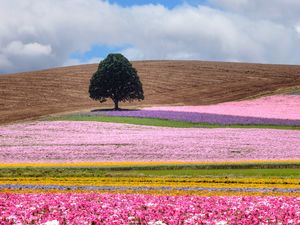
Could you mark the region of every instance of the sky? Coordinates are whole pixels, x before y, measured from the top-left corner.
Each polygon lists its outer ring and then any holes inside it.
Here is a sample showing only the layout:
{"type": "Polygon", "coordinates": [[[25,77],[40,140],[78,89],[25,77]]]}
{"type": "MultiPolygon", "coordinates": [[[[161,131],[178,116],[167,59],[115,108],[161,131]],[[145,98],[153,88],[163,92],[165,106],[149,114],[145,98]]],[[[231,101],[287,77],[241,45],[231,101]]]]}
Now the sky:
{"type": "Polygon", "coordinates": [[[178,0],[143,0],[139,1],[127,0],[36,0],[0,0],[0,74],[34,70],[89,63],[98,63],[110,53],[121,53],[130,60],[195,60],[266,63],[279,64],[300,64],[300,0],[294,0],[178,0]]]}

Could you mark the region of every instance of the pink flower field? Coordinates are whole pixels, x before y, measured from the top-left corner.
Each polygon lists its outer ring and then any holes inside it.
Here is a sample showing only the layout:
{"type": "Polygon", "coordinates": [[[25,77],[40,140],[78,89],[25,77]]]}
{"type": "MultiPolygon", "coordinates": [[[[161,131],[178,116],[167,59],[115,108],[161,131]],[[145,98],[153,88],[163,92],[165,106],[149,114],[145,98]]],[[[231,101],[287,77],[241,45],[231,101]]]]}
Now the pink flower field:
{"type": "Polygon", "coordinates": [[[147,110],[158,110],[171,111],[186,112],[205,113],[221,115],[227,115],[249,117],[268,118],[279,119],[300,120],[300,95],[274,95],[256,99],[222,103],[214,105],[200,106],[184,106],[162,107],[156,107],[144,108],[147,110]]]}
{"type": "Polygon", "coordinates": [[[197,123],[218,124],[227,125],[231,124],[248,125],[273,125],[300,126],[300,114],[298,113],[300,110],[300,96],[296,95],[277,95],[273,96],[265,97],[253,100],[230,102],[213,105],[203,106],[175,106],[153,107],[134,110],[113,111],[109,110],[94,110],[90,112],[81,113],[84,115],[93,116],[106,116],[127,117],[148,118],[163,119],[179,121],[183,121],[197,123]]]}
{"type": "Polygon", "coordinates": [[[300,159],[300,131],[294,130],[259,129],[235,129],[221,128],[215,129],[193,128],[170,128],[94,122],[56,121],[58,122],[36,122],[4,126],[0,127],[0,163],[27,162],[82,162],[97,161],[101,162],[110,161],[214,161],[260,160],[300,159]]]}
{"type": "MultiPolygon", "coordinates": [[[[247,128],[175,128],[83,121],[37,121],[31,122],[0,126],[0,163],[55,163],[90,162],[131,162],[209,162],[251,160],[300,160],[300,130],[267,129],[247,128]]],[[[59,225],[63,224],[116,225],[124,224],[131,225],[193,225],[198,224],[219,225],[234,224],[253,225],[272,224],[276,225],[295,224],[300,224],[300,198],[296,196],[298,189],[281,188],[283,195],[287,193],[294,197],[280,196],[275,197],[267,196],[217,196],[211,197],[191,195],[183,196],[152,195],[140,194],[115,194],[126,187],[91,186],[85,183],[81,190],[90,190],[86,192],[77,193],[78,186],[48,184],[45,180],[45,185],[4,183],[1,187],[0,200],[0,224],[28,224],[59,225]],[[11,190],[34,191],[38,188],[44,188],[43,193],[29,194],[2,193],[11,190]],[[90,191],[100,190],[114,190],[114,194],[95,193],[90,191]],[[63,193],[51,193],[50,188],[57,191],[70,190],[63,193]]],[[[154,107],[136,112],[132,111],[108,112],[112,113],[122,113],[126,116],[131,116],[135,113],[142,113],[141,117],[153,116],[159,118],[163,115],[174,119],[178,118],[198,119],[198,115],[192,118],[192,113],[199,114],[214,119],[221,115],[218,121],[224,120],[226,124],[235,121],[235,117],[242,116],[236,120],[253,124],[249,118],[266,118],[261,120],[262,124],[276,123],[297,125],[300,120],[300,96],[285,96],[281,95],[261,98],[254,100],[224,103],[210,106],[194,106],[154,107]],[[189,114],[174,114],[170,112],[192,112],[189,114]],[[277,121],[279,119],[288,121],[277,121]]],[[[280,189],[262,187],[264,188],[230,188],[230,191],[254,191],[272,192],[280,189]]],[[[147,190],[137,185],[127,189],[140,191],[147,190]]],[[[205,191],[215,192],[218,188],[207,187],[205,191]]],[[[221,188],[225,195],[229,189],[221,188]]],[[[187,187],[180,191],[189,191],[187,187]]],[[[169,188],[164,186],[160,190],[169,188]]],[[[102,116],[97,113],[93,116],[102,116]]]]}
{"type": "Polygon", "coordinates": [[[206,224],[210,225],[241,224],[245,225],[272,224],[300,224],[300,198],[294,197],[213,197],[187,196],[159,196],[128,194],[98,194],[94,193],[86,194],[73,193],[63,194],[52,194],[0,194],[0,224],[39,224],[50,225],[66,224],[71,225],[80,224],[93,224],[118,225],[122,224],[175,225],[180,224],[185,225],[206,224]]]}

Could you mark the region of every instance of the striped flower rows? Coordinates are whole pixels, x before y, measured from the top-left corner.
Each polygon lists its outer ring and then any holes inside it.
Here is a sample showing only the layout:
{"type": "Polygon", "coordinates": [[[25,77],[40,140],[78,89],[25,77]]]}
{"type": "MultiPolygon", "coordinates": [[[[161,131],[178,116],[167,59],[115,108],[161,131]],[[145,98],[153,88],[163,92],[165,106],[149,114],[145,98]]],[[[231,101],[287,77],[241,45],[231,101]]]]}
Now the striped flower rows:
{"type": "MultiPolygon", "coordinates": [[[[0,177],[0,224],[39,224],[48,225],[71,224],[148,225],[241,224],[300,224],[300,183],[298,178],[270,178],[248,177],[241,178],[227,177],[169,177],[130,175],[116,177],[108,173],[100,175],[79,176],[69,173],[60,177],[49,177],[36,173],[33,169],[31,176],[24,169],[22,174],[27,177],[0,177]]],[[[105,167],[159,165],[194,164],[227,163],[268,162],[272,161],[296,163],[300,160],[300,131],[295,130],[241,129],[209,129],[193,128],[189,129],[139,126],[107,123],[58,121],[56,122],[37,122],[0,127],[0,165],[14,167],[23,166],[101,166],[105,167]]],[[[110,115],[160,118],[198,122],[228,124],[263,124],[300,125],[300,96],[274,96],[255,100],[221,104],[213,106],[151,108],[139,111],[101,112],[110,115]]],[[[2,170],[9,174],[9,170],[2,170]]]]}

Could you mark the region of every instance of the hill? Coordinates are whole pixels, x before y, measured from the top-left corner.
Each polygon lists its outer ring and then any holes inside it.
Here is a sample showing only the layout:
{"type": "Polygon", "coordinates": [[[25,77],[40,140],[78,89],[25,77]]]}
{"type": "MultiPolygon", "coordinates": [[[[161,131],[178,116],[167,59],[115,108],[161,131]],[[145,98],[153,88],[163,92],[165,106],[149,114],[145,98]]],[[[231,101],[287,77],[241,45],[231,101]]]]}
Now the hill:
{"type": "MultiPolygon", "coordinates": [[[[144,106],[165,104],[190,105],[209,104],[248,98],[254,96],[273,93],[279,89],[283,89],[296,86],[300,86],[300,66],[234,63],[193,61],[139,61],[132,64],[137,70],[143,84],[145,95],[145,101],[139,102],[134,102],[129,105],[136,106],[144,106]]],[[[97,68],[98,64],[90,64],[22,73],[5,75],[0,75],[0,124],[14,122],[19,120],[32,119],[51,114],[108,106],[112,107],[111,102],[104,104],[90,100],[88,96],[88,90],[89,80],[92,74],[97,68]]],[[[128,104],[121,104],[121,107],[128,106],[128,104]]]]}

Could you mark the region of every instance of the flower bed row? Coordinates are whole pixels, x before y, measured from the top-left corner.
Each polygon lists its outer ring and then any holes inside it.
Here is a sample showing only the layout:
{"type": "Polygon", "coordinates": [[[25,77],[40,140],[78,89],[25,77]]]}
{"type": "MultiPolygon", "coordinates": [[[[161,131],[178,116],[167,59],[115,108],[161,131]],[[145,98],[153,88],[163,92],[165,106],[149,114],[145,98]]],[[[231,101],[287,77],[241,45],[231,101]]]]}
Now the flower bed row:
{"type": "Polygon", "coordinates": [[[230,192],[234,192],[241,193],[241,192],[248,193],[267,193],[271,196],[274,192],[276,193],[280,193],[282,194],[289,193],[294,196],[300,196],[300,188],[273,188],[275,187],[269,188],[244,188],[234,187],[228,188],[194,187],[181,187],[159,186],[86,186],[88,185],[82,186],[78,186],[74,185],[70,186],[62,185],[32,185],[8,184],[0,185],[0,190],[45,190],[74,191],[109,191],[107,192],[116,191],[118,192],[135,191],[138,193],[146,191],[152,191],[155,193],[174,192],[178,191],[179,192],[185,192],[186,194],[191,192],[200,194],[204,192],[212,192],[210,193],[219,192],[226,193],[230,192]]]}
{"type": "Polygon", "coordinates": [[[245,125],[254,124],[277,125],[300,126],[300,117],[299,113],[300,109],[300,96],[286,95],[275,96],[277,95],[246,101],[230,102],[213,105],[203,106],[185,106],[157,107],[145,108],[141,110],[117,111],[96,111],[85,114],[88,115],[102,115],[111,116],[132,117],[155,118],[193,122],[198,123],[221,124],[241,124],[245,125]]]}
{"type": "Polygon", "coordinates": [[[165,119],[179,121],[183,121],[197,123],[217,124],[226,125],[234,124],[245,125],[277,125],[296,126],[300,126],[300,119],[296,120],[286,119],[266,118],[243,116],[226,115],[218,114],[203,113],[191,112],[182,112],[180,107],[177,108],[178,111],[168,111],[169,107],[161,108],[161,110],[148,109],[124,111],[99,111],[84,113],[80,115],[101,116],[108,116],[127,117],[150,118],[165,119]]]}
{"type": "Polygon", "coordinates": [[[284,197],[282,196],[296,197],[300,197],[300,192],[296,191],[288,191],[288,189],[280,189],[279,191],[273,190],[271,191],[259,189],[256,192],[255,189],[246,191],[229,190],[229,189],[224,190],[220,189],[214,189],[213,191],[205,189],[201,190],[194,190],[170,189],[159,190],[159,189],[154,190],[150,189],[141,190],[127,189],[112,190],[104,189],[106,190],[100,189],[94,189],[66,188],[57,189],[57,188],[53,189],[45,187],[40,188],[39,186],[33,186],[33,188],[28,186],[24,188],[21,184],[19,188],[5,188],[4,186],[0,189],[0,193],[9,193],[22,194],[37,193],[41,194],[50,193],[87,193],[110,194],[142,194],[153,195],[158,196],[156,195],[183,196],[193,196],[191,195],[198,196],[277,196],[284,197]]]}
{"type": "Polygon", "coordinates": [[[220,225],[231,224],[300,224],[300,198],[294,197],[260,197],[256,196],[240,197],[218,197],[184,196],[159,196],[127,194],[104,194],[88,193],[90,194],[70,193],[61,194],[53,193],[47,194],[0,194],[0,224],[43,224],[47,225],[68,224],[105,224],[109,225],[130,224],[169,225],[181,224],[185,225],[200,224],[216,224],[220,225]]]}
{"type": "Polygon", "coordinates": [[[276,188],[300,190],[300,184],[299,179],[285,178],[210,178],[202,177],[198,178],[172,177],[65,177],[61,178],[47,177],[2,177],[0,180],[0,185],[31,185],[68,186],[72,187],[85,186],[98,186],[103,188],[108,186],[110,190],[113,187],[145,187],[149,188],[153,187],[172,188],[240,188],[238,189],[247,188],[275,189],[276,188]]]}
{"type": "Polygon", "coordinates": [[[192,166],[202,169],[208,168],[215,169],[221,167],[225,169],[240,168],[293,168],[293,166],[297,168],[300,166],[300,160],[294,159],[296,160],[253,160],[219,161],[215,162],[203,161],[168,161],[137,161],[117,162],[111,161],[113,162],[65,162],[61,163],[57,162],[33,163],[0,163],[0,167],[8,168],[19,167],[82,167],[97,167],[112,168],[110,167],[118,168],[137,167],[141,168],[150,169],[159,166],[168,168],[172,167],[174,169],[178,167],[184,167],[188,168],[192,166]]]}
{"type": "Polygon", "coordinates": [[[279,160],[300,159],[300,131],[294,130],[244,129],[208,129],[192,128],[188,129],[142,126],[123,124],[88,122],[62,121],[54,122],[38,122],[12,125],[0,127],[0,162],[13,163],[39,163],[55,162],[60,163],[69,162],[102,162],[151,161],[161,162],[180,161],[185,162],[198,161],[205,161],[209,162],[245,160],[279,160]]]}
{"type": "Polygon", "coordinates": [[[146,110],[162,110],[167,111],[188,112],[205,113],[209,114],[224,115],[247,117],[266,118],[275,119],[300,120],[300,95],[274,95],[250,100],[239,101],[231,102],[227,102],[213,105],[201,106],[184,106],[162,107],[154,107],[146,108],[146,110]]]}

